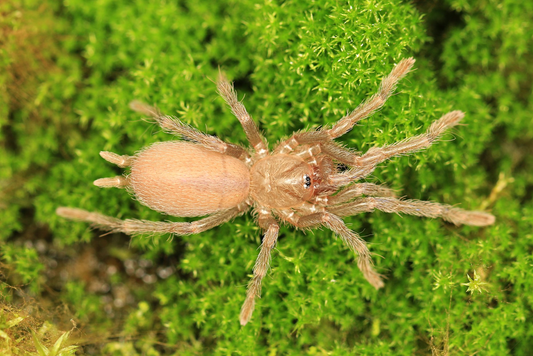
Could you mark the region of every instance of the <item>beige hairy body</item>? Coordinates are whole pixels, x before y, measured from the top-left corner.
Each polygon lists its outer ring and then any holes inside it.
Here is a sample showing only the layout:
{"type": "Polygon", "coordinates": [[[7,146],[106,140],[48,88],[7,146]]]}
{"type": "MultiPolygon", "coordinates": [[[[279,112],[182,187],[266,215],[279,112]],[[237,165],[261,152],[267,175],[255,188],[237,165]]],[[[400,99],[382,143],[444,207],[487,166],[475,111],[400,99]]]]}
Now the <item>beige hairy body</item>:
{"type": "Polygon", "coordinates": [[[280,220],[303,230],[325,226],[340,236],[351,249],[358,254],[358,266],[369,283],[378,289],[384,285],[381,276],[374,270],[370,252],[364,240],[344,224],[342,217],[375,210],[434,218],[440,218],[453,223],[480,226],[491,225],[495,217],[485,212],[469,211],[448,205],[423,201],[398,199],[390,188],[368,183],[355,183],[371,174],[379,164],[392,157],[417,151],[429,147],[448,129],[458,124],[465,114],[459,111],[451,111],[433,123],[426,133],[389,145],[372,148],[361,156],[337,144],[334,140],[350,131],[356,123],[372,114],[382,106],[395,89],[397,82],[407,74],[414,64],[414,58],[403,59],[382,82],[378,92],[332,126],[315,131],[299,132],[281,142],[271,151],[229,82],[221,75],[217,84],[219,91],[243,126],[251,147],[246,149],[203,133],[171,117],[162,115],[154,108],[135,101],[131,106],[135,110],[151,116],[165,131],[182,136],[192,142],[175,141],[155,144],[133,156],[123,156],[110,152],[101,152],[102,158],[123,168],[130,167],[130,175],[99,179],[93,183],[101,187],[127,188],[142,203],[152,209],[169,215],[187,217],[208,216],[193,222],[157,222],[129,219],[123,220],[75,208],[58,207],[57,214],[68,218],[90,222],[102,229],[130,234],[155,233],[170,233],[180,235],[199,233],[228,221],[252,208],[255,209],[258,223],[265,233],[240,316],[241,325],[245,325],[251,318],[256,298],[260,296],[261,285],[269,266],[271,252],[277,240],[280,220]],[[342,172],[337,169],[338,162],[350,168],[342,172]]]}

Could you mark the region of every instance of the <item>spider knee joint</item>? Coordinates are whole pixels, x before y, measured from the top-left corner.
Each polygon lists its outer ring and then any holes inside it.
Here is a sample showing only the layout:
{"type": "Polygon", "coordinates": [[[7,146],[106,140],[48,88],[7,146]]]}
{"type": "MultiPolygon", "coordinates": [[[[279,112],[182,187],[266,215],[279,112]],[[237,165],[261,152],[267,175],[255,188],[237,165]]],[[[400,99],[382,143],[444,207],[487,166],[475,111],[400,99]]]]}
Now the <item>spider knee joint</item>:
{"type": "Polygon", "coordinates": [[[322,224],[323,223],[327,223],[331,221],[331,215],[327,213],[323,213],[321,217],[322,224]]]}
{"type": "Polygon", "coordinates": [[[197,234],[201,232],[202,231],[198,223],[199,222],[194,221],[193,223],[192,221],[188,227],[188,229],[190,234],[197,234]]]}
{"type": "Polygon", "coordinates": [[[369,209],[373,210],[379,207],[384,204],[380,204],[380,203],[376,198],[370,197],[366,199],[368,203],[369,209]]]}

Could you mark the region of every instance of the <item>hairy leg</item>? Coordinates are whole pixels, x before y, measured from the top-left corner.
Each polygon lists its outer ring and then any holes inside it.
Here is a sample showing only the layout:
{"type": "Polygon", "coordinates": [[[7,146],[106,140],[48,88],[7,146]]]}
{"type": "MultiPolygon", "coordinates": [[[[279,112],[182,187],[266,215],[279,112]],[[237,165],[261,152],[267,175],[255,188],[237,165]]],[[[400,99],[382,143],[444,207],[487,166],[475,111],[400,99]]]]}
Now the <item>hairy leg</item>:
{"type": "Polygon", "coordinates": [[[322,151],[337,160],[350,166],[355,167],[346,172],[330,176],[330,182],[335,185],[341,186],[365,177],[372,173],[378,164],[392,157],[418,151],[429,147],[448,129],[458,124],[465,114],[460,111],[453,111],[446,114],[432,124],[426,133],[421,135],[412,137],[383,147],[373,147],[361,156],[340,147],[327,144],[322,145],[322,151]]]}
{"type": "Polygon", "coordinates": [[[175,118],[161,114],[158,109],[138,101],[134,101],[129,104],[133,110],[152,117],[166,132],[187,138],[204,146],[211,150],[244,160],[250,157],[243,148],[237,145],[231,144],[221,140],[214,136],[206,134],[190,126],[183,123],[179,120],[175,118]]]}
{"type": "Polygon", "coordinates": [[[321,152],[322,150],[320,145],[319,144],[315,144],[313,145],[306,145],[300,146],[294,150],[291,154],[292,154],[301,158],[307,162],[309,164],[318,164],[317,157],[321,152]]]}
{"type": "Polygon", "coordinates": [[[388,197],[395,197],[395,191],[387,187],[374,184],[370,183],[357,183],[346,188],[335,195],[327,197],[324,203],[329,206],[344,203],[363,195],[371,196],[388,197]]]}
{"type": "Polygon", "coordinates": [[[394,91],[399,80],[401,80],[411,69],[415,62],[414,58],[407,58],[399,62],[387,77],[384,78],[377,93],[357,107],[354,111],[350,113],[340,120],[328,131],[329,135],[333,139],[340,137],[350,131],[357,122],[369,116],[381,107],[394,91]]]}
{"type": "Polygon", "coordinates": [[[353,111],[341,119],[328,130],[322,130],[310,132],[302,132],[294,134],[291,138],[279,144],[276,148],[275,153],[288,153],[301,144],[311,144],[329,141],[339,137],[350,131],[357,122],[371,115],[382,106],[394,91],[398,82],[408,73],[416,61],[412,58],[407,58],[399,62],[388,76],[384,78],[377,93],[361,104],[353,111]]]}
{"type": "Polygon", "coordinates": [[[260,227],[266,231],[263,240],[260,251],[253,269],[253,277],[248,286],[248,289],[245,301],[241,309],[240,316],[240,321],[241,325],[246,325],[251,318],[255,305],[255,298],[260,297],[262,281],[268,271],[271,257],[271,252],[277,241],[279,230],[279,225],[267,210],[259,210],[259,216],[258,218],[260,227]]]}
{"type": "Polygon", "coordinates": [[[185,235],[196,234],[212,228],[230,220],[247,209],[243,206],[234,208],[219,212],[194,222],[157,222],[145,220],[128,219],[123,220],[97,213],[75,208],[64,207],[60,207],[55,211],[58,215],[69,219],[89,222],[93,225],[107,231],[116,232],[122,232],[131,235],[147,233],[170,233],[180,235],[185,235]]]}
{"type": "Polygon", "coordinates": [[[393,198],[381,197],[366,197],[344,204],[331,207],[327,207],[327,211],[342,217],[365,212],[370,212],[376,209],[389,213],[403,213],[417,216],[433,218],[441,218],[456,225],[463,224],[477,226],[484,226],[493,224],[495,220],[494,216],[488,213],[477,211],[469,211],[448,205],[426,201],[414,200],[402,200],[393,198]]]}
{"type": "Polygon", "coordinates": [[[357,234],[346,226],[342,219],[335,215],[329,212],[322,212],[298,217],[293,214],[286,211],[280,211],[280,216],[285,220],[297,227],[302,229],[320,226],[321,225],[325,226],[341,237],[348,247],[358,255],[358,266],[369,283],[377,289],[384,286],[381,276],[374,270],[370,252],[364,240],[357,234]]]}
{"type": "Polygon", "coordinates": [[[256,125],[242,103],[238,100],[236,91],[233,86],[221,72],[217,82],[217,86],[219,93],[230,107],[233,113],[240,122],[250,143],[259,156],[261,157],[265,156],[268,152],[264,137],[260,133],[256,125]]]}

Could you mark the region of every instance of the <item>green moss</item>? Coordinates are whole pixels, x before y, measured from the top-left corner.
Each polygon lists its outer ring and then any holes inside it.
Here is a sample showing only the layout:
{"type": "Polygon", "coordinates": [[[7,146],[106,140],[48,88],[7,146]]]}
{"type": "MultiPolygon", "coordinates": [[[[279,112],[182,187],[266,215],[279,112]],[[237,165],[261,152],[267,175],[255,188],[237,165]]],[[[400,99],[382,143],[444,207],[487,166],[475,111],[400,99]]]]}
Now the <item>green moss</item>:
{"type": "Polygon", "coordinates": [[[0,236],[6,273],[0,292],[8,291],[13,284],[45,305],[63,306],[60,318],[74,318],[85,335],[99,335],[80,339],[86,353],[205,354],[440,354],[526,354],[533,342],[527,322],[532,316],[531,277],[533,159],[531,155],[533,96],[531,5],[520,1],[487,2],[443,1],[426,8],[399,1],[213,1],[97,1],[67,0],[60,4],[13,1],[3,7],[0,25],[9,34],[0,45],[0,236]],[[349,250],[328,230],[306,233],[284,226],[252,322],[242,329],[237,319],[261,238],[261,233],[250,214],[199,235],[180,237],[157,236],[129,238],[119,234],[101,236],[84,224],[63,220],[53,213],[58,206],[79,207],[123,218],[169,219],[133,201],[125,191],[97,189],[91,181],[121,172],[97,156],[102,149],[130,155],[153,142],[174,139],[132,112],[127,104],[134,99],[157,104],[162,111],[232,143],[247,144],[243,131],[217,94],[213,82],[220,68],[236,83],[237,91],[272,145],[294,131],[333,123],[375,92],[381,80],[401,58],[416,57],[416,70],[400,83],[397,92],[380,111],[357,126],[340,142],[361,151],[421,133],[436,119],[453,108],[467,112],[463,124],[430,149],[382,164],[369,181],[386,184],[409,198],[438,201],[471,209],[488,209],[497,217],[497,223],[489,228],[453,227],[440,221],[377,213],[346,218],[346,222],[370,243],[378,270],[387,277],[385,288],[376,292],[362,277],[349,250]],[[468,293],[466,285],[477,277],[483,293],[468,293]],[[15,46],[25,34],[26,46],[15,46]],[[32,74],[13,82],[24,71],[32,74]],[[52,282],[53,294],[45,287],[52,282]]]}

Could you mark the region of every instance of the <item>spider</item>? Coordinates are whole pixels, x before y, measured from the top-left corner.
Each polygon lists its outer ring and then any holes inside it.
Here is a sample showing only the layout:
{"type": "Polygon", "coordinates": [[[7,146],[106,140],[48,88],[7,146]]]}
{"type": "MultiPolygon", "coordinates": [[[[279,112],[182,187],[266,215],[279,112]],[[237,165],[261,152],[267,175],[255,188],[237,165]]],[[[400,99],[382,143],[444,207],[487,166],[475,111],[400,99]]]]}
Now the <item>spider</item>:
{"type": "Polygon", "coordinates": [[[182,217],[207,217],[191,222],[158,222],[130,219],[124,220],[75,208],[59,207],[56,214],[66,218],[85,221],[105,230],[129,234],[168,233],[180,235],[197,234],[231,220],[252,208],[264,235],[240,315],[241,326],[247,324],[251,318],[256,298],[260,297],[262,281],[268,271],[272,250],[276,244],[281,221],[303,230],[324,226],[339,236],[358,255],[357,264],[367,281],[377,289],[384,286],[381,275],[374,270],[370,252],[364,240],[343,222],[342,217],[375,210],[434,218],[439,217],[451,223],[481,226],[493,224],[495,217],[485,212],[469,211],[448,205],[425,201],[397,199],[391,189],[371,183],[353,183],[370,175],[380,163],[392,157],[426,149],[448,129],[458,124],[465,115],[460,111],[449,112],[433,123],[427,132],[383,147],[373,147],[361,156],[335,143],[335,139],[349,132],[355,124],[378,110],[392,94],[397,84],[411,69],[416,60],[409,58],[401,60],[382,81],[378,92],[330,127],[312,131],[297,132],[271,150],[242,103],[238,99],[233,85],[220,73],[217,83],[218,91],[242,125],[251,147],[247,149],[201,132],[172,117],[163,115],[155,108],[136,101],[129,105],[135,110],[151,117],[166,131],[188,140],[155,143],[132,156],[103,151],[99,154],[106,160],[123,168],[130,167],[130,175],[98,179],[93,183],[100,188],[126,188],[143,204],[161,213],[182,217]],[[338,162],[348,167],[344,172],[337,169],[338,162]]]}

